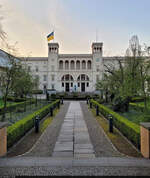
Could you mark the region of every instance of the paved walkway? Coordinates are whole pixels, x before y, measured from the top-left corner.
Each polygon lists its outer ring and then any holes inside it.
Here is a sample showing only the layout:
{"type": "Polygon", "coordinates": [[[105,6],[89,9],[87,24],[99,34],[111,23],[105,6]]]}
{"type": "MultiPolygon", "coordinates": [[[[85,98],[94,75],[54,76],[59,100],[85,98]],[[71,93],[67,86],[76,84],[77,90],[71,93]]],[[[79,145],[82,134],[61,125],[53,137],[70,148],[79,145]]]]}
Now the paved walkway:
{"type": "Polygon", "coordinates": [[[63,125],[62,125],[60,133],[54,149],[53,155],[51,156],[56,157],[65,157],[84,158],[95,158],[94,150],[91,142],[89,136],[88,130],[85,122],[83,118],[83,114],[81,109],[80,104],[78,101],[72,101],[70,104],[69,108],[65,117],[65,119],[63,125]]]}
{"type": "Polygon", "coordinates": [[[62,125],[63,121],[64,123],[64,118],[68,109],[69,105],[69,102],[65,102],[65,104],[61,106],[59,113],[56,116],[53,120],[52,122],[47,128],[36,143],[28,152],[23,155],[23,156],[46,157],[50,157],[52,155],[55,144],[57,140],[58,134],[59,136],[60,129],[62,125]]]}
{"type": "Polygon", "coordinates": [[[116,151],[103,132],[101,127],[98,127],[94,118],[91,113],[88,109],[85,102],[80,102],[75,101],[71,102],[65,102],[49,127],[45,131],[33,148],[27,153],[23,156],[14,157],[10,158],[0,158],[0,177],[6,176],[12,177],[23,175],[31,176],[32,175],[46,176],[47,175],[75,175],[73,176],[85,175],[114,176],[137,176],[150,176],[150,160],[142,158],[133,158],[121,157],[120,153],[116,151]]]}

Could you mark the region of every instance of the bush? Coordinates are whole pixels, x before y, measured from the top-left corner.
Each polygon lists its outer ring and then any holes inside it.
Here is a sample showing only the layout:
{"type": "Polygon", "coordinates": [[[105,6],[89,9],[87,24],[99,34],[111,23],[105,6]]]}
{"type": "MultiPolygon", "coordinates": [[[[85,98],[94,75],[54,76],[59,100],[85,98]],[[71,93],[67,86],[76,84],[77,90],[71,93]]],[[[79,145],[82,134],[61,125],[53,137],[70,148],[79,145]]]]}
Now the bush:
{"type": "Polygon", "coordinates": [[[51,94],[51,99],[52,101],[56,100],[56,94],[52,93],[54,94],[51,94]]]}
{"type": "Polygon", "coordinates": [[[99,109],[103,116],[104,115],[108,120],[108,115],[111,115],[113,118],[113,122],[115,127],[119,129],[117,130],[120,130],[124,136],[128,138],[139,150],[140,146],[140,129],[139,125],[136,124],[130,121],[124,117],[113,111],[105,106],[101,104],[100,104],[92,99],[89,101],[93,103],[92,104],[96,107],[97,104],[99,108],[99,109]]]}
{"type": "Polygon", "coordinates": [[[43,90],[32,90],[32,94],[43,94],[43,90]]]}
{"type": "Polygon", "coordinates": [[[138,97],[133,97],[131,100],[131,102],[143,102],[144,101],[144,97],[136,96],[138,97]]]}
{"type": "MultiPolygon", "coordinates": [[[[35,103],[35,99],[33,99],[30,101],[31,100],[26,101],[26,103],[25,102],[24,100],[24,102],[16,103],[12,103],[12,104],[7,106],[6,108],[6,112],[8,112],[14,110],[18,107],[24,107],[25,104],[26,104],[26,105],[30,104],[30,102],[33,103],[35,103]]],[[[0,107],[0,115],[3,111],[3,107],[0,107]]]]}
{"type": "Polygon", "coordinates": [[[27,132],[34,126],[34,121],[37,115],[38,117],[39,115],[40,120],[48,114],[50,110],[50,108],[57,104],[59,101],[60,100],[56,100],[56,101],[52,103],[47,105],[35,112],[27,116],[21,120],[20,120],[14,124],[8,127],[7,130],[7,145],[8,149],[10,147],[27,132]]]}
{"type": "Polygon", "coordinates": [[[133,103],[129,103],[130,107],[138,111],[139,111],[139,110],[143,112],[144,110],[144,106],[143,106],[139,104],[133,103]]]}
{"type": "Polygon", "coordinates": [[[7,101],[20,102],[26,101],[25,100],[25,98],[18,98],[10,96],[8,98],[7,96],[7,101]]]}

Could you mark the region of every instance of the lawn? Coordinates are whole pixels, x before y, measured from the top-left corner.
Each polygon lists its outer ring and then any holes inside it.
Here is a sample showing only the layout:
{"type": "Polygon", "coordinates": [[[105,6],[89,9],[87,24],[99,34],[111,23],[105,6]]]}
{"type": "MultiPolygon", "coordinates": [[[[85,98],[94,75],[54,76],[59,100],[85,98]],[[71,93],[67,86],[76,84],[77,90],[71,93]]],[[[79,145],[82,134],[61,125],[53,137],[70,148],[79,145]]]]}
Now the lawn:
{"type": "Polygon", "coordinates": [[[131,109],[127,112],[121,113],[119,111],[119,114],[123,116],[129,120],[139,125],[140,125],[140,122],[150,122],[150,114],[146,113],[145,113],[131,109]]]}
{"type": "MultiPolygon", "coordinates": [[[[149,111],[146,113],[143,112],[139,110],[134,110],[133,108],[129,107],[129,111],[127,112],[121,113],[123,112],[118,112],[118,114],[119,114],[131,121],[139,125],[140,125],[140,122],[150,122],[150,101],[148,101],[148,105],[149,111]]],[[[144,108],[144,102],[136,102],[136,104],[140,105],[138,106],[143,106],[144,108]]],[[[111,109],[112,109],[111,105],[105,104],[105,106],[106,106],[111,109]]]]}
{"type": "MultiPolygon", "coordinates": [[[[26,111],[24,111],[24,106],[19,106],[15,109],[12,111],[6,113],[5,116],[5,121],[7,121],[10,125],[13,124],[23,118],[35,111],[39,109],[48,104],[47,101],[43,100],[39,101],[38,99],[37,105],[36,107],[35,103],[30,104],[26,105],[26,111]]],[[[16,103],[14,102],[8,102],[8,105],[7,106],[13,103],[16,103]]],[[[3,103],[1,100],[1,104],[0,107],[4,106],[3,105],[3,103]]],[[[2,114],[0,114],[0,121],[2,118],[2,114]]]]}

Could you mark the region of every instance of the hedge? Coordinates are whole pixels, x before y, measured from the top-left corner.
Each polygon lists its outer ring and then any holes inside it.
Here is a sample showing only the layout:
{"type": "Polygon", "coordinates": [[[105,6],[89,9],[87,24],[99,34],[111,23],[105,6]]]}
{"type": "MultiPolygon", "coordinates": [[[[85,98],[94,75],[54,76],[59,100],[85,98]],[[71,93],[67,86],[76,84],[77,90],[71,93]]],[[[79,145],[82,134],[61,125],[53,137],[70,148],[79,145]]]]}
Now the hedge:
{"type": "Polygon", "coordinates": [[[103,115],[108,119],[108,115],[111,115],[113,119],[114,126],[126,137],[139,149],[140,149],[140,129],[139,125],[136,124],[130,121],[124,117],[120,115],[112,110],[101,104],[100,104],[92,99],[90,101],[95,107],[98,106],[99,108],[99,110],[102,114],[103,115]]]}
{"type": "Polygon", "coordinates": [[[40,120],[44,117],[49,113],[51,107],[56,107],[59,101],[60,100],[56,100],[56,101],[47,105],[33,113],[27,116],[21,120],[20,120],[14,124],[8,127],[7,130],[7,145],[8,149],[10,147],[27,132],[34,126],[34,121],[37,115],[38,117],[39,115],[40,120]]]}
{"type": "Polygon", "coordinates": [[[32,94],[43,94],[43,90],[32,90],[32,94]]]}
{"type": "Polygon", "coordinates": [[[7,99],[7,101],[20,102],[26,101],[25,100],[25,98],[17,98],[12,96],[8,96],[7,99]]]}
{"type": "Polygon", "coordinates": [[[144,106],[140,105],[136,103],[129,103],[129,106],[134,109],[138,111],[139,111],[139,110],[143,112],[144,110],[144,106]]]}
{"type": "MultiPolygon", "coordinates": [[[[9,112],[11,109],[11,111],[15,109],[19,106],[20,107],[22,107],[26,104],[27,105],[31,103],[29,102],[34,103],[35,103],[35,99],[31,99],[31,101],[29,100],[28,99],[25,104],[25,100],[24,102],[15,103],[11,104],[6,107],[6,112],[9,112]]],[[[3,107],[4,109],[3,105],[1,108],[0,106],[0,113],[4,112],[3,111],[3,107]]]]}
{"type": "Polygon", "coordinates": [[[138,96],[137,97],[133,97],[131,100],[131,102],[143,102],[144,101],[144,97],[138,96]]]}

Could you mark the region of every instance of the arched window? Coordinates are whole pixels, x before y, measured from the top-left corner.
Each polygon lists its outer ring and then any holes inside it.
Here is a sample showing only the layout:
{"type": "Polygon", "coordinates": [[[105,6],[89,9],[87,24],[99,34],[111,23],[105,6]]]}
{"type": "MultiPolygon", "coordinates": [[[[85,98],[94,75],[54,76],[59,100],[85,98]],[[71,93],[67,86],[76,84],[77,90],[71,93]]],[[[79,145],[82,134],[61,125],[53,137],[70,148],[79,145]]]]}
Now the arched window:
{"type": "Polygon", "coordinates": [[[73,61],[71,61],[71,70],[74,70],[75,68],[75,62],[73,61]]]}
{"type": "Polygon", "coordinates": [[[63,61],[59,61],[59,69],[63,69],[63,61]]]}
{"type": "Polygon", "coordinates": [[[68,70],[69,68],[69,62],[67,61],[65,61],[65,69],[68,70]]]}
{"type": "Polygon", "coordinates": [[[82,64],[82,69],[86,69],[86,63],[83,59],[82,64]]]}
{"type": "Polygon", "coordinates": [[[79,70],[80,70],[80,61],[76,61],[76,69],[79,70]]]}
{"type": "Polygon", "coordinates": [[[91,69],[91,61],[89,59],[88,64],[88,69],[91,69]]]}
{"type": "Polygon", "coordinates": [[[89,81],[89,77],[87,75],[83,74],[82,74],[78,76],[77,81],[89,81]]]}
{"type": "Polygon", "coordinates": [[[74,81],[74,80],[72,76],[73,75],[67,74],[63,76],[62,75],[61,81],[74,81]]]}

